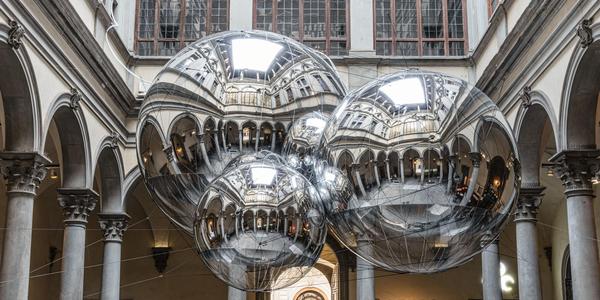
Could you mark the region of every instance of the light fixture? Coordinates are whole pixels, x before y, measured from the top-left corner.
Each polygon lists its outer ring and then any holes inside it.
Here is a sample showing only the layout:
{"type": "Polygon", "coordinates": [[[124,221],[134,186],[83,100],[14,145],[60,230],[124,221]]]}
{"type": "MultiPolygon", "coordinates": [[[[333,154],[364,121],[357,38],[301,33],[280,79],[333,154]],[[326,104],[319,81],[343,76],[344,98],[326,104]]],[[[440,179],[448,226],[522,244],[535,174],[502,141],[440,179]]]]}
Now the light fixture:
{"type": "Polygon", "coordinates": [[[178,154],[182,154],[183,152],[183,148],[181,146],[177,146],[179,147],[176,147],[176,151],[178,154]]]}
{"type": "Polygon", "coordinates": [[[253,183],[259,185],[270,185],[273,181],[275,177],[277,171],[273,168],[265,167],[257,167],[251,169],[251,174],[253,183]]]}
{"type": "Polygon", "coordinates": [[[493,184],[495,188],[498,188],[500,186],[501,182],[499,177],[494,177],[493,180],[493,184]]]}
{"type": "Polygon", "coordinates": [[[600,183],[600,177],[597,172],[592,178],[591,180],[592,184],[596,185],[596,184],[600,183]]]}
{"type": "Polygon", "coordinates": [[[379,91],[383,92],[386,96],[390,98],[395,104],[399,105],[422,104],[426,103],[425,93],[423,85],[420,79],[416,77],[410,78],[405,78],[390,82],[386,84],[379,88],[379,91]]]}
{"type": "Polygon", "coordinates": [[[48,176],[52,179],[58,179],[59,176],[58,175],[57,171],[55,169],[51,169],[50,172],[50,176],[48,176]]]}
{"type": "Polygon", "coordinates": [[[554,177],[554,171],[550,168],[548,168],[546,174],[546,175],[550,177],[554,177]]]}
{"type": "Polygon", "coordinates": [[[276,56],[283,48],[282,46],[273,42],[260,39],[243,38],[232,40],[232,60],[234,69],[239,70],[244,70],[244,69],[262,72],[266,72],[271,65],[276,56]]]}

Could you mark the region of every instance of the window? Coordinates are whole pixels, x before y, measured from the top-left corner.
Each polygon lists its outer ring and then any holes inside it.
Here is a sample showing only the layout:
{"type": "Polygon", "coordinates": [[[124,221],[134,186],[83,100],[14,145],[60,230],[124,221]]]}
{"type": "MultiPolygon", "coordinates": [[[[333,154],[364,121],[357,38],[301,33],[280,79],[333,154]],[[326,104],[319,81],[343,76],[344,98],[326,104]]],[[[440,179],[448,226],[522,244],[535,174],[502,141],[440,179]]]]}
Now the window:
{"type": "Polygon", "coordinates": [[[464,0],[375,0],[375,48],[378,55],[395,56],[464,56],[467,43],[464,18],[465,12],[464,0]]]}
{"type": "Polygon", "coordinates": [[[298,88],[300,92],[302,97],[306,97],[307,96],[312,95],[312,91],[310,86],[306,78],[303,77],[297,81],[298,88]]]}
{"type": "Polygon", "coordinates": [[[500,1],[498,0],[488,0],[488,9],[490,19],[499,4],[500,1]]]}
{"type": "Polygon", "coordinates": [[[315,74],[313,76],[317,82],[318,82],[321,87],[323,91],[327,92],[331,91],[329,87],[322,77],[321,75],[315,74]]]}
{"type": "Polygon", "coordinates": [[[347,0],[305,0],[301,1],[295,0],[255,0],[254,28],[261,30],[272,31],[295,39],[315,49],[326,53],[330,55],[345,55],[348,53],[347,32],[347,0]]]}
{"type": "Polygon", "coordinates": [[[218,32],[228,30],[228,8],[229,0],[138,0],[138,6],[136,48],[137,53],[142,56],[172,56],[188,44],[207,35],[218,32]]]}

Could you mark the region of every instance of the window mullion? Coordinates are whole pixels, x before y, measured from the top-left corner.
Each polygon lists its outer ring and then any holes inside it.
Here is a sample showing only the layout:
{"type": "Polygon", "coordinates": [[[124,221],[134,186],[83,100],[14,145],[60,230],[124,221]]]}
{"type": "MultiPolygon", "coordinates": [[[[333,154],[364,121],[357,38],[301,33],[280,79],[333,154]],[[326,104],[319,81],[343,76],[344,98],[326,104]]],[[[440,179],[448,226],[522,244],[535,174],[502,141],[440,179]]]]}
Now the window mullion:
{"type": "Polygon", "coordinates": [[[158,40],[159,40],[160,26],[160,0],[156,0],[155,5],[155,19],[154,26],[155,24],[154,32],[153,47],[154,51],[153,55],[158,55],[159,51],[158,40]]]}
{"type": "Polygon", "coordinates": [[[395,56],[397,55],[397,51],[396,42],[397,41],[396,36],[396,30],[397,32],[396,25],[396,0],[390,0],[390,15],[391,21],[390,19],[391,30],[391,34],[392,46],[391,44],[392,50],[392,55],[395,56]]]}
{"type": "Polygon", "coordinates": [[[205,27],[206,25],[205,32],[206,30],[206,35],[208,35],[212,34],[212,1],[210,0],[206,0],[206,13],[205,18],[206,22],[205,27]]]}
{"type": "Polygon", "coordinates": [[[416,0],[416,5],[417,25],[417,52],[418,56],[423,56],[423,46],[424,48],[423,40],[423,36],[422,34],[423,30],[421,4],[421,0],[416,0]]]}
{"type": "Polygon", "coordinates": [[[185,28],[185,12],[187,4],[187,0],[180,0],[180,7],[179,18],[180,16],[179,23],[179,33],[180,35],[178,39],[179,41],[179,45],[178,49],[182,49],[184,47],[185,41],[185,33],[186,35],[185,28]]]}
{"type": "Polygon", "coordinates": [[[271,1],[272,7],[272,26],[273,30],[272,31],[276,33],[279,33],[277,24],[278,6],[277,4],[278,0],[273,0],[271,1]]]}
{"type": "MultiPolygon", "coordinates": [[[[299,3],[299,21],[299,42],[304,43],[304,0],[300,0],[299,3]]],[[[293,16],[293,4],[291,9],[292,13],[292,18],[293,16]]]]}
{"type": "Polygon", "coordinates": [[[326,0],[325,3],[325,52],[328,56],[331,52],[331,44],[330,46],[331,32],[332,29],[331,24],[331,1],[333,0],[326,0]]]}
{"type": "Polygon", "coordinates": [[[449,35],[448,14],[448,5],[447,0],[442,0],[442,5],[443,23],[443,27],[444,47],[444,52],[445,56],[449,56],[449,40],[448,42],[449,35]]]}
{"type": "Polygon", "coordinates": [[[468,20],[466,10],[466,0],[462,0],[462,5],[463,25],[463,41],[464,39],[463,45],[464,49],[463,51],[463,55],[466,55],[469,50],[468,47],[469,47],[468,42],[468,20]]]}

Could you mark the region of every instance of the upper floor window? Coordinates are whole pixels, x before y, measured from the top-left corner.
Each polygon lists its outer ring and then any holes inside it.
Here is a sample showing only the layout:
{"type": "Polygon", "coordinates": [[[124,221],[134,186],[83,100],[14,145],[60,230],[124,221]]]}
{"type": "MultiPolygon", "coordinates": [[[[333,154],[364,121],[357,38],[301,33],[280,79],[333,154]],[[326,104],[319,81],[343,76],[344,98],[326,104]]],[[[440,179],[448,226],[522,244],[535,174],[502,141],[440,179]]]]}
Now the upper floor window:
{"type": "Polygon", "coordinates": [[[136,52],[143,56],[172,56],[189,43],[207,35],[218,32],[228,30],[228,8],[229,0],[138,0],[137,15],[136,52]]]}
{"type": "Polygon", "coordinates": [[[489,15],[490,19],[495,10],[499,4],[500,0],[488,0],[488,5],[489,15]]]}
{"type": "Polygon", "coordinates": [[[344,55],[348,54],[347,9],[349,0],[254,0],[255,7],[254,16],[254,28],[278,33],[295,39],[305,44],[330,55],[344,55]]]}
{"type": "Polygon", "coordinates": [[[463,56],[467,47],[465,16],[466,0],[375,0],[375,46],[377,55],[418,56],[463,56]]]}

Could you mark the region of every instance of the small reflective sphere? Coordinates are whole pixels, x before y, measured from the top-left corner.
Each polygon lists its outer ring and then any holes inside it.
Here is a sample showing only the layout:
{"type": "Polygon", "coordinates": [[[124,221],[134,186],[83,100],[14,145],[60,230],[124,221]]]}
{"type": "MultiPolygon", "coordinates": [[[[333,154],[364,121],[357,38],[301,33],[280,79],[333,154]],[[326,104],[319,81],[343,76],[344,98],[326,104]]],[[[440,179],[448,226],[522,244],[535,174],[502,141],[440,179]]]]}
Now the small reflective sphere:
{"type": "Polygon", "coordinates": [[[148,90],[141,108],[137,140],[138,160],[141,171],[152,197],[164,213],[191,237],[193,224],[193,213],[209,182],[221,175],[230,161],[240,155],[258,152],[264,150],[280,153],[290,125],[294,120],[314,111],[331,113],[347,93],[332,63],[325,55],[286,37],[273,33],[257,31],[230,31],[209,36],[192,43],[172,58],[159,73],[148,90]]]}
{"type": "Polygon", "coordinates": [[[316,183],[316,177],[314,173],[314,166],[315,162],[314,153],[318,145],[324,129],[329,118],[322,113],[318,112],[311,112],[295,120],[292,124],[283,146],[282,155],[290,166],[309,179],[312,183],[316,183]]]}
{"type": "Polygon", "coordinates": [[[520,177],[515,142],[505,117],[487,96],[462,80],[441,74],[416,70],[409,70],[379,78],[348,95],[327,124],[317,152],[319,163],[316,168],[318,179],[317,187],[324,201],[331,230],[338,240],[361,257],[379,267],[396,272],[428,273],[442,271],[462,264],[480,252],[484,246],[497,236],[508,219],[518,191],[520,177]]]}
{"type": "Polygon", "coordinates": [[[257,160],[232,168],[209,184],[199,203],[196,215],[194,228],[196,243],[201,256],[213,273],[229,285],[241,290],[256,291],[269,291],[289,286],[303,277],[317,261],[325,241],[326,232],[325,211],[317,192],[311,183],[297,172],[283,164],[277,163],[272,160],[258,158],[257,160]],[[287,276],[280,276],[284,271],[287,276]]]}

